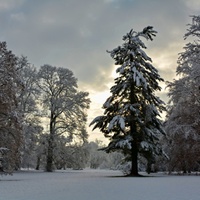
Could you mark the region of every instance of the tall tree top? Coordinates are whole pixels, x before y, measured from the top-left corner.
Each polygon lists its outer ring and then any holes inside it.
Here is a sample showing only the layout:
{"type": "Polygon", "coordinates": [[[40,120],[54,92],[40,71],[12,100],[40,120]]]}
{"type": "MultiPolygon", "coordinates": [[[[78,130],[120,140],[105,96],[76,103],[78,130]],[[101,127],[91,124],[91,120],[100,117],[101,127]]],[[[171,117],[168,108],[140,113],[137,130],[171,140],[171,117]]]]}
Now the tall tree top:
{"type": "Polygon", "coordinates": [[[97,116],[91,123],[91,125],[95,124],[94,129],[99,128],[105,135],[110,137],[110,133],[115,133],[113,137],[116,142],[116,135],[119,135],[122,140],[122,132],[125,137],[130,134],[130,127],[133,121],[140,127],[137,131],[145,130],[145,126],[149,126],[148,129],[153,128],[157,129],[157,132],[163,132],[158,119],[157,118],[160,112],[164,110],[164,102],[159,99],[154,93],[162,88],[159,85],[159,81],[163,81],[163,80],[158,73],[157,69],[151,64],[152,60],[142,49],[146,49],[145,45],[141,39],[142,37],[148,40],[153,40],[153,38],[157,33],[152,26],[148,26],[140,32],[136,32],[131,29],[127,34],[123,36],[124,43],[111,51],[107,51],[115,61],[115,65],[119,65],[115,71],[120,75],[115,79],[115,83],[110,90],[112,95],[109,97],[103,105],[104,110],[105,108],[104,116],[97,116]]]}

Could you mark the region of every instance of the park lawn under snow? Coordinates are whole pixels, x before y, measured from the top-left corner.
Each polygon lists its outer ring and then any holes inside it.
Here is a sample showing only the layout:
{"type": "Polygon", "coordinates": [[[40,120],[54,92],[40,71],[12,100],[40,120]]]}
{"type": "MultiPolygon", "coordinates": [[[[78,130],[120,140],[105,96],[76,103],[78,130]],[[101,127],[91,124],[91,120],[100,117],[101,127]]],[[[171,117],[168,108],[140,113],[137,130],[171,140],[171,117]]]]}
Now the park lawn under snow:
{"type": "Polygon", "coordinates": [[[28,171],[14,173],[13,176],[0,176],[0,200],[91,200],[134,200],[196,200],[200,198],[200,176],[181,176],[175,175],[171,176],[154,174],[150,177],[121,177],[121,173],[117,171],[95,170],[86,170],[88,169],[79,171],[74,170],[58,171],[51,173],[28,171]]]}

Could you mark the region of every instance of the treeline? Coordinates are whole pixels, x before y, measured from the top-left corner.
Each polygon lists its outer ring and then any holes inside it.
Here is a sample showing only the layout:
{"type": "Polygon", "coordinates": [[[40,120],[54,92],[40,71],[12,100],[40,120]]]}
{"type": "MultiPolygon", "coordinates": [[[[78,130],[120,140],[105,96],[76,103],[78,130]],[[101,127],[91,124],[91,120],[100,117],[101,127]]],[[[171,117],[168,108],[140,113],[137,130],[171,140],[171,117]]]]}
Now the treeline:
{"type": "Polygon", "coordinates": [[[103,143],[97,140],[93,142],[88,142],[88,134],[86,130],[87,112],[90,103],[89,94],[78,90],[77,80],[74,76],[73,72],[66,68],[56,67],[49,65],[44,65],[39,68],[34,67],[24,56],[18,57],[9,50],[7,48],[6,42],[0,42],[0,174],[7,174],[23,168],[28,169],[44,170],[50,172],[57,169],[64,169],[69,168],[78,169],[82,169],[86,167],[93,168],[103,168],[116,169],[123,157],[121,153],[113,153],[109,155],[104,152],[97,150],[103,147],[103,143]]]}
{"type": "Polygon", "coordinates": [[[73,72],[66,68],[56,67],[49,65],[44,65],[37,69],[29,63],[26,57],[16,57],[11,51],[7,50],[6,42],[1,42],[0,45],[0,129],[0,170],[3,172],[9,172],[14,169],[18,169],[22,167],[29,167],[38,169],[43,167],[47,171],[51,171],[62,163],[66,163],[67,156],[66,151],[71,152],[72,142],[77,149],[87,142],[88,136],[85,125],[87,118],[87,110],[89,107],[90,101],[88,97],[89,93],[78,90],[77,80],[74,76],[73,72]]]}

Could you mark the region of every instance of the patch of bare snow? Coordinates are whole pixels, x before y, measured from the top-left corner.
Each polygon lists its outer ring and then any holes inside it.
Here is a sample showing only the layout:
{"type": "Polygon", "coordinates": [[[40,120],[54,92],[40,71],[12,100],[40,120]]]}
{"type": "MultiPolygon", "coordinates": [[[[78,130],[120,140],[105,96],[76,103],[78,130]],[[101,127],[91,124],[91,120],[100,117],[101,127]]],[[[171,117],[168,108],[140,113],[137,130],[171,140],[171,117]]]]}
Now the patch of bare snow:
{"type": "Polygon", "coordinates": [[[107,200],[111,199],[120,200],[126,199],[142,200],[146,199],[151,200],[198,200],[200,196],[199,184],[200,185],[200,176],[168,176],[159,174],[155,176],[153,175],[149,177],[136,178],[132,177],[122,177],[122,173],[118,171],[83,169],[85,170],[73,170],[57,171],[53,173],[39,172],[32,171],[18,172],[11,176],[4,176],[0,177],[0,200],[74,200],[87,200],[91,199],[96,200],[107,200]]]}

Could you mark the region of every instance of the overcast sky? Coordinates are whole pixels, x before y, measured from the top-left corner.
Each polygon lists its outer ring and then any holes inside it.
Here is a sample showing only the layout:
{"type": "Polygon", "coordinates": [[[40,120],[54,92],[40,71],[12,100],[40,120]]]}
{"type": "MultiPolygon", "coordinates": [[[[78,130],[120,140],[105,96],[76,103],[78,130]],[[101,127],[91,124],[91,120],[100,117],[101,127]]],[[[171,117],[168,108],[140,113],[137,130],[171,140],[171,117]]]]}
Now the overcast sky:
{"type": "MultiPolygon", "coordinates": [[[[0,0],[0,40],[7,42],[8,49],[12,50],[17,56],[26,55],[30,63],[38,67],[44,64],[48,64],[59,67],[65,67],[72,70],[78,80],[80,90],[88,91],[92,100],[91,107],[88,118],[89,122],[96,116],[102,113],[101,106],[108,96],[110,87],[113,83],[113,76],[115,69],[114,63],[110,56],[106,51],[121,45],[122,41],[122,36],[128,32],[133,28],[136,31],[140,31],[146,26],[151,25],[159,32],[153,42],[149,41],[145,43],[148,48],[147,53],[152,58],[154,66],[158,69],[160,74],[166,81],[170,81],[175,77],[176,61],[185,43],[183,36],[186,32],[186,25],[192,21],[190,15],[200,15],[200,0],[0,0]]],[[[89,138],[94,138],[103,139],[103,134],[97,132],[91,133],[91,129],[88,129],[89,133],[93,135],[89,138]]],[[[160,94],[161,98],[165,98],[164,91],[160,94]]]]}

